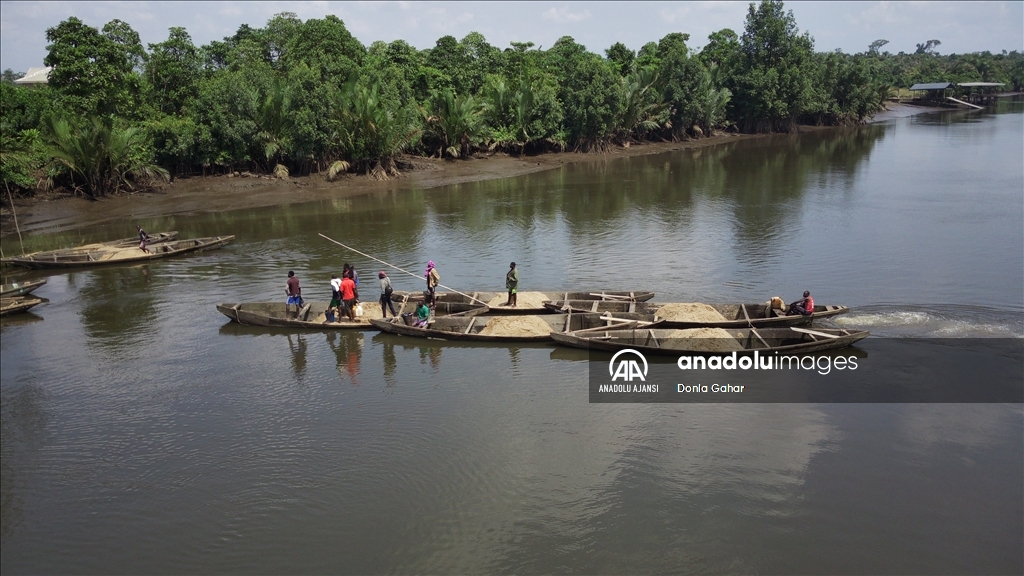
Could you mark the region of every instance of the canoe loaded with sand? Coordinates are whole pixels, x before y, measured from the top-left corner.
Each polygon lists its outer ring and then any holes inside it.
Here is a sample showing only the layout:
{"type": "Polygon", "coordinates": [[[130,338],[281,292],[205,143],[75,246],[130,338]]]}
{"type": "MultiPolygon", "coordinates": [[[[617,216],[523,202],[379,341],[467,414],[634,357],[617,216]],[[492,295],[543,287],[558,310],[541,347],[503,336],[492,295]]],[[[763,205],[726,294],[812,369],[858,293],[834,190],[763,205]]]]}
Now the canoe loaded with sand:
{"type": "Polygon", "coordinates": [[[815,306],[814,314],[807,316],[786,316],[764,304],[725,304],[625,302],[570,300],[547,301],[545,305],[550,311],[563,312],[610,313],[617,318],[652,322],[659,321],[661,327],[678,329],[708,327],[728,328],[755,327],[781,327],[808,324],[817,319],[822,319],[849,312],[849,307],[832,305],[815,306]]]}
{"type": "Polygon", "coordinates": [[[552,312],[545,307],[545,302],[553,300],[566,299],[574,301],[604,301],[624,303],[642,302],[653,298],[654,292],[628,291],[596,291],[574,292],[534,291],[522,291],[517,293],[517,305],[514,307],[504,306],[508,299],[508,293],[491,291],[473,292],[468,291],[463,294],[453,293],[437,294],[438,302],[466,303],[489,306],[494,314],[524,314],[529,315],[546,314],[552,312]]]}
{"type": "Polygon", "coordinates": [[[236,237],[232,235],[169,241],[148,245],[149,252],[142,251],[138,246],[124,247],[103,246],[93,249],[74,249],[54,251],[19,257],[5,258],[2,263],[29,268],[42,269],[72,268],[138,262],[173,256],[193,252],[218,248],[230,243],[236,237]]]}
{"type": "Polygon", "coordinates": [[[415,337],[449,340],[495,342],[550,341],[552,333],[598,327],[607,327],[609,321],[594,314],[545,314],[543,315],[516,315],[460,317],[438,317],[425,328],[406,325],[401,319],[372,320],[371,324],[381,331],[415,337]]]}
{"type": "Polygon", "coordinates": [[[614,329],[598,328],[562,333],[552,333],[552,337],[557,343],[578,348],[616,351],[629,348],[647,353],[673,355],[678,356],[681,352],[702,355],[729,354],[735,352],[741,356],[769,352],[803,353],[847,347],[869,335],[868,331],[853,331],[841,329],[807,329],[798,327],[725,329],[721,328],[674,329],[661,328],[659,324],[650,328],[633,324],[614,329]]]}

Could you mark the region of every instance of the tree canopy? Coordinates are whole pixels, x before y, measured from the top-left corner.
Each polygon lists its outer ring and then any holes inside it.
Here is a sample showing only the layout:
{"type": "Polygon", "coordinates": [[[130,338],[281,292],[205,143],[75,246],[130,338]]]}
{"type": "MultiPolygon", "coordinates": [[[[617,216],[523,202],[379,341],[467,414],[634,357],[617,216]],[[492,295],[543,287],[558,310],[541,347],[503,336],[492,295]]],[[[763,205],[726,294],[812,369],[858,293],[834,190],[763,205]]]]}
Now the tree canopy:
{"type": "Polygon", "coordinates": [[[500,150],[521,154],[566,149],[589,151],[638,140],[695,138],[725,129],[755,132],[793,130],[797,124],[856,124],[878,111],[892,89],[930,81],[999,81],[1018,91],[1024,84],[1024,56],[1019,52],[940,55],[938,39],[924,40],[913,54],[883,52],[887,39],[873,41],[863,53],[815,52],[813,41],[779,0],[751,3],[741,33],[728,28],[712,33],[698,52],[690,48],[690,35],[677,31],[633,49],[618,41],[594,52],[566,35],[545,50],[523,41],[499,49],[475,31],[460,39],[446,35],[422,51],[401,40],[363,45],[337,16],[305,20],[290,12],[278,13],[261,28],[243,24],[233,35],[197,47],[184,27],[169,28],[167,39],[144,48],[131,25],[116,19],[97,30],[72,17],[47,30],[49,86],[13,86],[18,72],[3,72],[0,125],[5,151],[3,173],[5,184],[24,190],[43,180],[94,195],[121,190],[147,178],[178,174],[249,170],[301,172],[353,170],[384,179],[398,174],[397,155],[407,153],[465,158],[479,151],[500,150]],[[67,161],[77,137],[79,146],[113,150],[104,161],[99,153],[67,161]],[[81,164],[107,162],[101,176],[81,164]]]}

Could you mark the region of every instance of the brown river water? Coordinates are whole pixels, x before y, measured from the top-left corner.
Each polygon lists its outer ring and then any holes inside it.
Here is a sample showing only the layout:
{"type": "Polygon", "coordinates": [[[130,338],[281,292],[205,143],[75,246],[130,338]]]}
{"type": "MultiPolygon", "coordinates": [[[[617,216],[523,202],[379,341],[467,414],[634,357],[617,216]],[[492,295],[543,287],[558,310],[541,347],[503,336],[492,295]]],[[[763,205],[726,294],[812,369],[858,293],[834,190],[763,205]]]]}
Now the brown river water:
{"type": "MultiPolygon", "coordinates": [[[[142,219],[147,231],[180,230],[183,237],[236,234],[236,241],[223,249],[140,265],[10,276],[16,279],[49,278],[37,294],[51,301],[0,323],[0,408],[2,412],[2,573],[542,573],[987,574],[1024,572],[1024,413],[1020,404],[590,404],[586,353],[551,346],[461,344],[364,332],[329,334],[238,326],[216,311],[216,302],[279,300],[288,270],[295,270],[307,299],[328,299],[330,274],[351,261],[361,273],[366,295],[380,265],[322,240],[319,232],[416,273],[434,259],[446,284],[461,290],[502,290],[509,260],[519,263],[522,290],[654,290],[659,301],[763,302],[776,294],[791,302],[808,288],[820,304],[846,304],[854,309],[835,324],[871,330],[874,337],[1024,339],[1024,105],[1004,99],[996,111],[920,115],[857,128],[740,140],[706,148],[567,166],[520,177],[264,208],[142,219]]],[[[57,234],[27,236],[30,251],[131,235],[136,221],[124,219],[57,234]]],[[[418,290],[422,282],[392,271],[396,290],[418,290]]],[[[6,236],[3,251],[15,253],[18,239],[6,236]]]]}

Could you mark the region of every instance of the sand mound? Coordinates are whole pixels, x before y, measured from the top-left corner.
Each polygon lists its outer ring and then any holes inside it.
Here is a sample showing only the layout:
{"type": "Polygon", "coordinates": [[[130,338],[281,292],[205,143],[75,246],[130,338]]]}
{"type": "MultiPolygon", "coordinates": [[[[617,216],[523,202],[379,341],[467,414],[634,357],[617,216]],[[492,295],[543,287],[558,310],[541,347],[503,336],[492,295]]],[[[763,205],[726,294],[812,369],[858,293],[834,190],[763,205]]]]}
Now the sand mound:
{"type": "Polygon", "coordinates": [[[517,337],[536,336],[544,336],[550,334],[552,330],[551,326],[538,316],[527,315],[525,316],[500,316],[491,318],[479,334],[493,336],[513,336],[517,337]]]}
{"type": "Polygon", "coordinates": [[[658,309],[656,313],[658,317],[672,321],[701,322],[722,322],[727,320],[721,313],[709,305],[701,303],[674,303],[667,304],[658,309]]]}
{"type": "MultiPolygon", "coordinates": [[[[543,308],[543,302],[550,299],[547,295],[541,292],[519,292],[517,295],[517,308],[543,308]]],[[[488,306],[496,308],[502,307],[508,299],[508,295],[506,291],[488,301],[488,306]]]]}
{"type": "Polygon", "coordinates": [[[674,330],[667,333],[663,339],[662,347],[673,349],[723,352],[740,351],[744,349],[729,331],[721,328],[694,328],[696,329],[674,330]]]}

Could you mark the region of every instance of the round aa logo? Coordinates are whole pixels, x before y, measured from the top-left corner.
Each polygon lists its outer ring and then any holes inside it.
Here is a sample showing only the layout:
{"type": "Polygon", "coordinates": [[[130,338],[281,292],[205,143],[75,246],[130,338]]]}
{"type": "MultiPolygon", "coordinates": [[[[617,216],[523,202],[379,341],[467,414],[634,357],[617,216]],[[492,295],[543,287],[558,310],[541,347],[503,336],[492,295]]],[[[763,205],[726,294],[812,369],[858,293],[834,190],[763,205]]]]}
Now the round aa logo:
{"type": "Polygon", "coordinates": [[[631,382],[636,378],[644,382],[648,371],[648,365],[644,356],[639,352],[633,349],[623,349],[614,354],[609,363],[609,373],[613,382],[621,379],[626,382],[631,382]],[[642,370],[637,362],[636,358],[631,357],[631,355],[639,358],[643,366],[642,370]]]}

